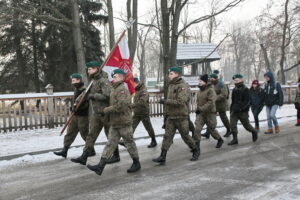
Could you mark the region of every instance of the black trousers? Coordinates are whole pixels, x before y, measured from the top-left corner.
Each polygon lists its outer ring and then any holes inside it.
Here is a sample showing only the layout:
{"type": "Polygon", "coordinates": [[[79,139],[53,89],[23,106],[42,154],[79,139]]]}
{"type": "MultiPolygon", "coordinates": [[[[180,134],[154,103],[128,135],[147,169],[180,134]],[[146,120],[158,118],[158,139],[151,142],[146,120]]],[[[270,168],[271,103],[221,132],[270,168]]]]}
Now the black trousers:
{"type": "Polygon", "coordinates": [[[259,115],[261,112],[263,108],[264,107],[257,108],[259,107],[251,107],[251,110],[253,114],[255,122],[255,127],[258,128],[259,128],[259,115]]]}

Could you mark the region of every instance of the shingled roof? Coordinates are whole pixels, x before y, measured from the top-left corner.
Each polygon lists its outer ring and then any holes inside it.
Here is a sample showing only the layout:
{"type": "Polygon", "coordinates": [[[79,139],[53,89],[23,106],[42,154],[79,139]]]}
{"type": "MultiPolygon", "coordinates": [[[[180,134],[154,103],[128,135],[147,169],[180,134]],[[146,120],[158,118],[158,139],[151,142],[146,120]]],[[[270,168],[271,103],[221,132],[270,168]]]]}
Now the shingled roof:
{"type": "Polygon", "coordinates": [[[208,60],[213,61],[218,60],[221,58],[218,53],[216,49],[215,51],[216,45],[210,43],[195,43],[187,44],[179,43],[177,47],[177,55],[176,59],[179,60],[195,60],[207,58],[205,59],[208,60]]]}

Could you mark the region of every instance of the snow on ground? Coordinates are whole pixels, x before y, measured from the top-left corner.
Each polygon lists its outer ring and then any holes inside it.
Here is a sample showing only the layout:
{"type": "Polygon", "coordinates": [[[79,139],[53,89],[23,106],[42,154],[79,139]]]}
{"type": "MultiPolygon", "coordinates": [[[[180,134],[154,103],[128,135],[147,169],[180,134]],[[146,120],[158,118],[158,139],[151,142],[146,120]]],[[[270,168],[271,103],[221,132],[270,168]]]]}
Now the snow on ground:
{"type": "MultiPolygon", "coordinates": [[[[0,134],[0,147],[1,145],[0,157],[12,155],[58,148],[62,147],[63,143],[63,136],[59,136],[60,131],[61,127],[51,129],[41,129],[24,131],[20,131],[0,134]]],[[[7,166],[40,162],[48,161],[50,160],[61,159],[60,157],[56,156],[51,152],[37,155],[27,155],[11,160],[6,160],[0,161],[0,169],[7,166]]],[[[277,111],[277,117],[284,117],[278,121],[282,123],[288,121],[295,120],[296,112],[294,105],[285,105],[277,111]]],[[[161,129],[163,122],[163,117],[150,118],[156,134],[161,134],[165,132],[161,129]]],[[[134,135],[136,138],[141,137],[148,136],[148,135],[141,122],[136,130],[134,135]]],[[[73,147],[69,152],[68,157],[76,157],[82,154],[82,147],[73,147]]],[[[140,139],[136,141],[138,146],[147,145],[150,141],[150,139],[140,139]]],[[[72,146],[84,145],[84,142],[79,135],[74,142],[72,146]]],[[[106,136],[102,130],[96,142],[106,142],[106,136]]],[[[260,120],[266,120],[266,112],[264,108],[260,115],[260,120]]],[[[96,152],[102,152],[104,145],[95,145],[96,152]]],[[[226,128],[218,128],[222,136],[224,133],[226,128]]],[[[265,127],[268,123],[265,121],[261,123],[261,127],[265,127]]],[[[195,119],[195,114],[191,114],[191,119],[194,123],[195,119]]],[[[218,126],[222,126],[222,122],[218,116],[218,126]]],[[[249,112],[250,116],[250,120],[253,121],[253,117],[251,112],[249,112]]],[[[157,138],[158,143],[161,143],[162,137],[157,138]]],[[[177,133],[174,138],[178,138],[181,136],[177,133]]],[[[121,151],[123,148],[121,146],[121,151]]]]}

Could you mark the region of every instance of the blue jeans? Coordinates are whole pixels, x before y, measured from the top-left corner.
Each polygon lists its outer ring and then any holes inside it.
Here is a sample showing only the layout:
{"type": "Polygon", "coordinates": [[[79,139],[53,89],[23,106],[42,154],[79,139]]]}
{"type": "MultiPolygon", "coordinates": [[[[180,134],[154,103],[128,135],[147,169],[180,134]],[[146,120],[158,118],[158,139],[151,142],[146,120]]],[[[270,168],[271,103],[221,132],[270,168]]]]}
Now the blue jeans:
{"type": "Polygon", "coordinates": [[[271,129],[272,129],[273,125],[272,124],[272,121],[275,127],[276,125],[277,127],[278,123],[276,116],[276,112],[279,106],[277,105],[275,105],[271,107],[267,106],[266,107],[267,116],[268,124],[268,128],[271,129]]]}

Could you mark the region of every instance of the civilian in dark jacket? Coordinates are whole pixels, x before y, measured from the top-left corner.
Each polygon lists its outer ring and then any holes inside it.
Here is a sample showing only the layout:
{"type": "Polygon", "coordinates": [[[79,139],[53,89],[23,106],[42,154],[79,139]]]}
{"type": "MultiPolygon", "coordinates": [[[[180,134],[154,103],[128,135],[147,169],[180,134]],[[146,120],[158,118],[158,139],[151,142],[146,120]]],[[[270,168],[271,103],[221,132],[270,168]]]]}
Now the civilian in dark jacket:
{"type": "Polygon", "coordinates": [[[258,80],[254,80],[250,89],[250,102],[251,110],[253,114],[255,121],[255,128],[258,132],[259,130],[259,115],[262,110],[264,106],[264,101],[265,97],[264,90],[261,88],[258,80]]]}
{"type": "Polygon", "coordinates": [[[264,134],[272,134],[273,132],[273,123],[275,127],[275,132],[278,133],[280,132],[280,128],[276,117],[276,113],[277,109],[283,105],[283,92],[281,86],[277,81],[276,83],[274,76],[272,72],[267,72],[264,76],[265,79],[267,83],[266,84],[264,90],[266,96],[265,97],[265,102],[267,114],[268,124],[268,130],[264,132],[266,133],[264,134]]]}
{"type": "Polygon", "coordinates": [[[232,102],[230,110],[230,126],[231,132],[233,136],[233,140],[227,145],[233,145],[238,144],[238,140],[237,136],[238,132],[237,125],[238,121],[241,121],[242,124],[246,130],[252,133],[252,139],[254,143],[257,139],[257,132],[251,125],[249,121],[249,113],[248,115],[250,104],[250,99],[249,90],[244,84],[243,80],[243,76],[239,74],[236,74],[233,78],[235,85],[235,87],[232,92],[232,102]]]}

